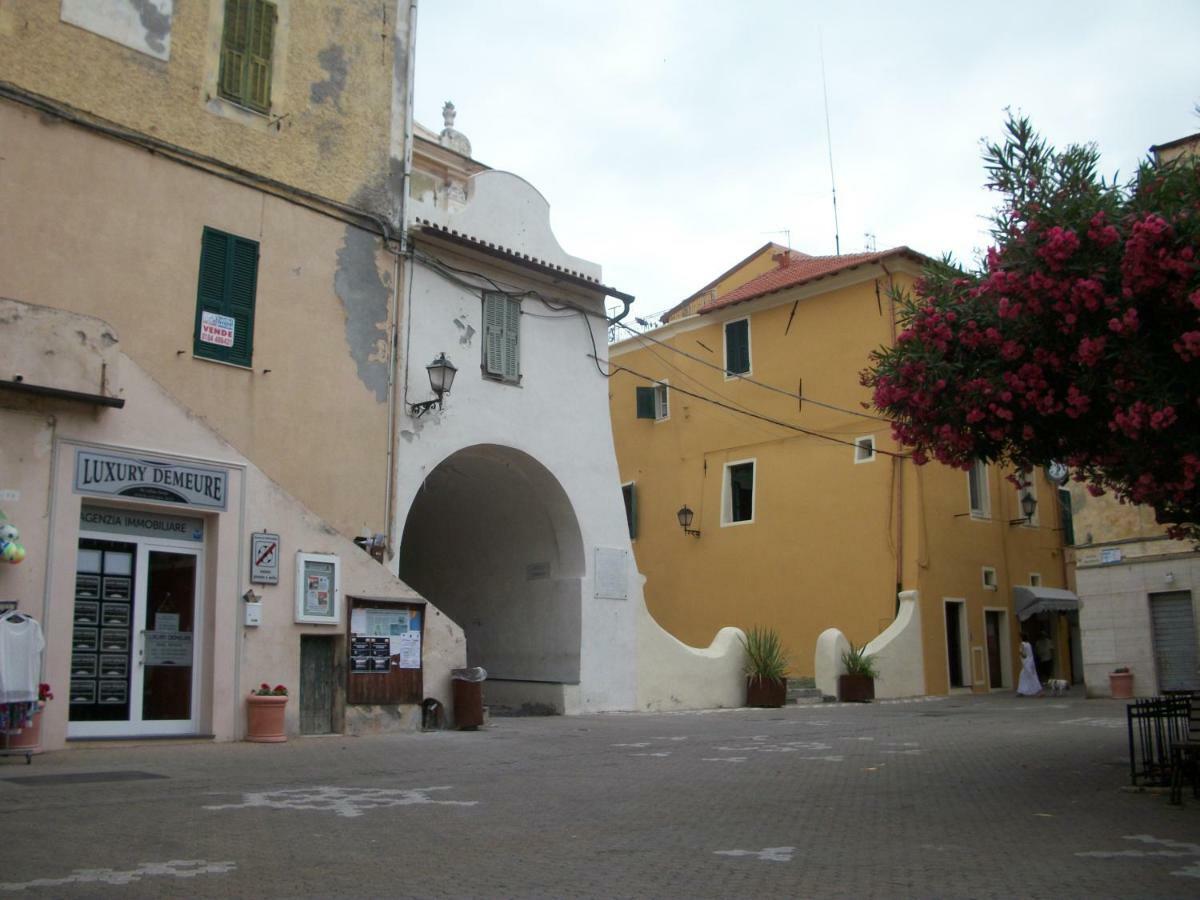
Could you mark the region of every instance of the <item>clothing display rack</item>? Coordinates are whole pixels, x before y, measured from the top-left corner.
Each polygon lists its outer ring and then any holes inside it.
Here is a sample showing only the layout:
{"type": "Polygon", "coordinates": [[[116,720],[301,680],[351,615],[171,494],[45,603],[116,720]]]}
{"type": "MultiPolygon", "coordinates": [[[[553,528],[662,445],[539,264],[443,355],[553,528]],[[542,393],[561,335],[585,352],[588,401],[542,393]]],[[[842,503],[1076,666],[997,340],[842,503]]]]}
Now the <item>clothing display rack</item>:
{"type": "Polygon", "coordinates": [[[40,624],[31,615],[13,610],[0,613],[0,742],[0,756],[25,756],[27,765],[32,762],[32,756],[41,751],[37,741],[20,746],[12,746],[13,738],[41,724],[35,719],[41,712],[40,689],[41,656],[45,643],[40,624]]]}

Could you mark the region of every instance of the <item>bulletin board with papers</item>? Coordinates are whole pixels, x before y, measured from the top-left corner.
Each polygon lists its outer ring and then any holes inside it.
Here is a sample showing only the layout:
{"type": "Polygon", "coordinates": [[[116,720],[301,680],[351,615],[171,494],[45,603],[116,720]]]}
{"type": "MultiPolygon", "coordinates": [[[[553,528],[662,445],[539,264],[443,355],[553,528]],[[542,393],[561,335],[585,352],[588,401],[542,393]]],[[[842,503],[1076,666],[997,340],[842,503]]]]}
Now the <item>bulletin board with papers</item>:
{"type": "Polygon", "coordinates": [[[347,683],[347,702],[353,704],[393,704],[420,703],[423,698],[422,655],[423,630],[426,609],[424,602],[365,597],[349,597],[347,683]]]}

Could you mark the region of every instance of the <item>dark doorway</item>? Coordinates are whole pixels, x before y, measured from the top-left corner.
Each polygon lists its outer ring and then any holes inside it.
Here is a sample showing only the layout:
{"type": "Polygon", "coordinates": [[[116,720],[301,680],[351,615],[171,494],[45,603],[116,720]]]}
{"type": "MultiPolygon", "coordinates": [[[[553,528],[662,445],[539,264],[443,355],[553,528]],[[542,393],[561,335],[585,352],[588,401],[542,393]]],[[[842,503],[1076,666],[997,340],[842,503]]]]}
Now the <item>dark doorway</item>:
{"type": "Polygon", "coordinates": [[[948,600],[945,604],[946,632],[950,687],[963,687],[967,685],[964,679],[963,652],[961,637],[962,611],[963,603],[948,600]]]}
{"type": "Polygon", "coordinates": [[[999,611],[986,611],[985,620],[988,666],[989,688],[998,689],[1003,687],[1002,644],[1001,638],[1004,618],[1004,614],[999,611]]]}
{"type": "Polygon", "coordinates": [[[333,732],[333,712],[335,688],[334,659],[335,638],[318,636],[301,636],[300,712],[300,730],[302,734],[328,734],[333,732]]]}

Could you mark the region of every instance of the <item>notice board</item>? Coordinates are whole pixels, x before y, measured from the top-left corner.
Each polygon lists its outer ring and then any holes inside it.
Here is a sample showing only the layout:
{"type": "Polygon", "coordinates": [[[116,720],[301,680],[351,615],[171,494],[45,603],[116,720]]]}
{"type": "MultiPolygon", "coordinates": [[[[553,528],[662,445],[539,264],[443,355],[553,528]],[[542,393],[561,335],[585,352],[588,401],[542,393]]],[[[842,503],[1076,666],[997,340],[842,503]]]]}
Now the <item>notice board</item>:
{"type": "Polygon", "coordinates": [[[349,608],[347,642],[347,702],[356,705],[419,704],[423,698],[423,640],[426,605],[421,601],[410,601],[373,597],[348,597],[349,608]]]}

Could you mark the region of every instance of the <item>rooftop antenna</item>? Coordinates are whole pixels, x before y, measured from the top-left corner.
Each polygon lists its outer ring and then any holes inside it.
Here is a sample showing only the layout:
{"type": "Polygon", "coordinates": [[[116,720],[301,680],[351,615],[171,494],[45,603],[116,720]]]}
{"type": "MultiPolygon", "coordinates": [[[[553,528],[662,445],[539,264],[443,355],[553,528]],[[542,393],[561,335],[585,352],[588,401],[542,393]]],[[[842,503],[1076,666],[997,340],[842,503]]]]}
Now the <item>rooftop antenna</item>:
{"type": "Polygon", "coordinates": [[[868,252],[876,252],[876,235],[870,232],[864,232],[865,247],[868,252]]]}
{"type": "Polygon", "coordinates": [[[790,229],[780,229],[778,230],[761,232],[761,234],[774,235],[781,234],[785,235],[787,249],[790,255],[791,250],[790,229]]]}
{"type": "Polygon", "coordinates": [[[828,96],[827,91],[823,50],[822,29],[818,28],[819,53],[821,68],[828,151],[831,180],[832,201],[835,231],[835,255],[840,256],[840,231],[838,223],[836,193],[836,187],[834,175],[828,96]]]}

